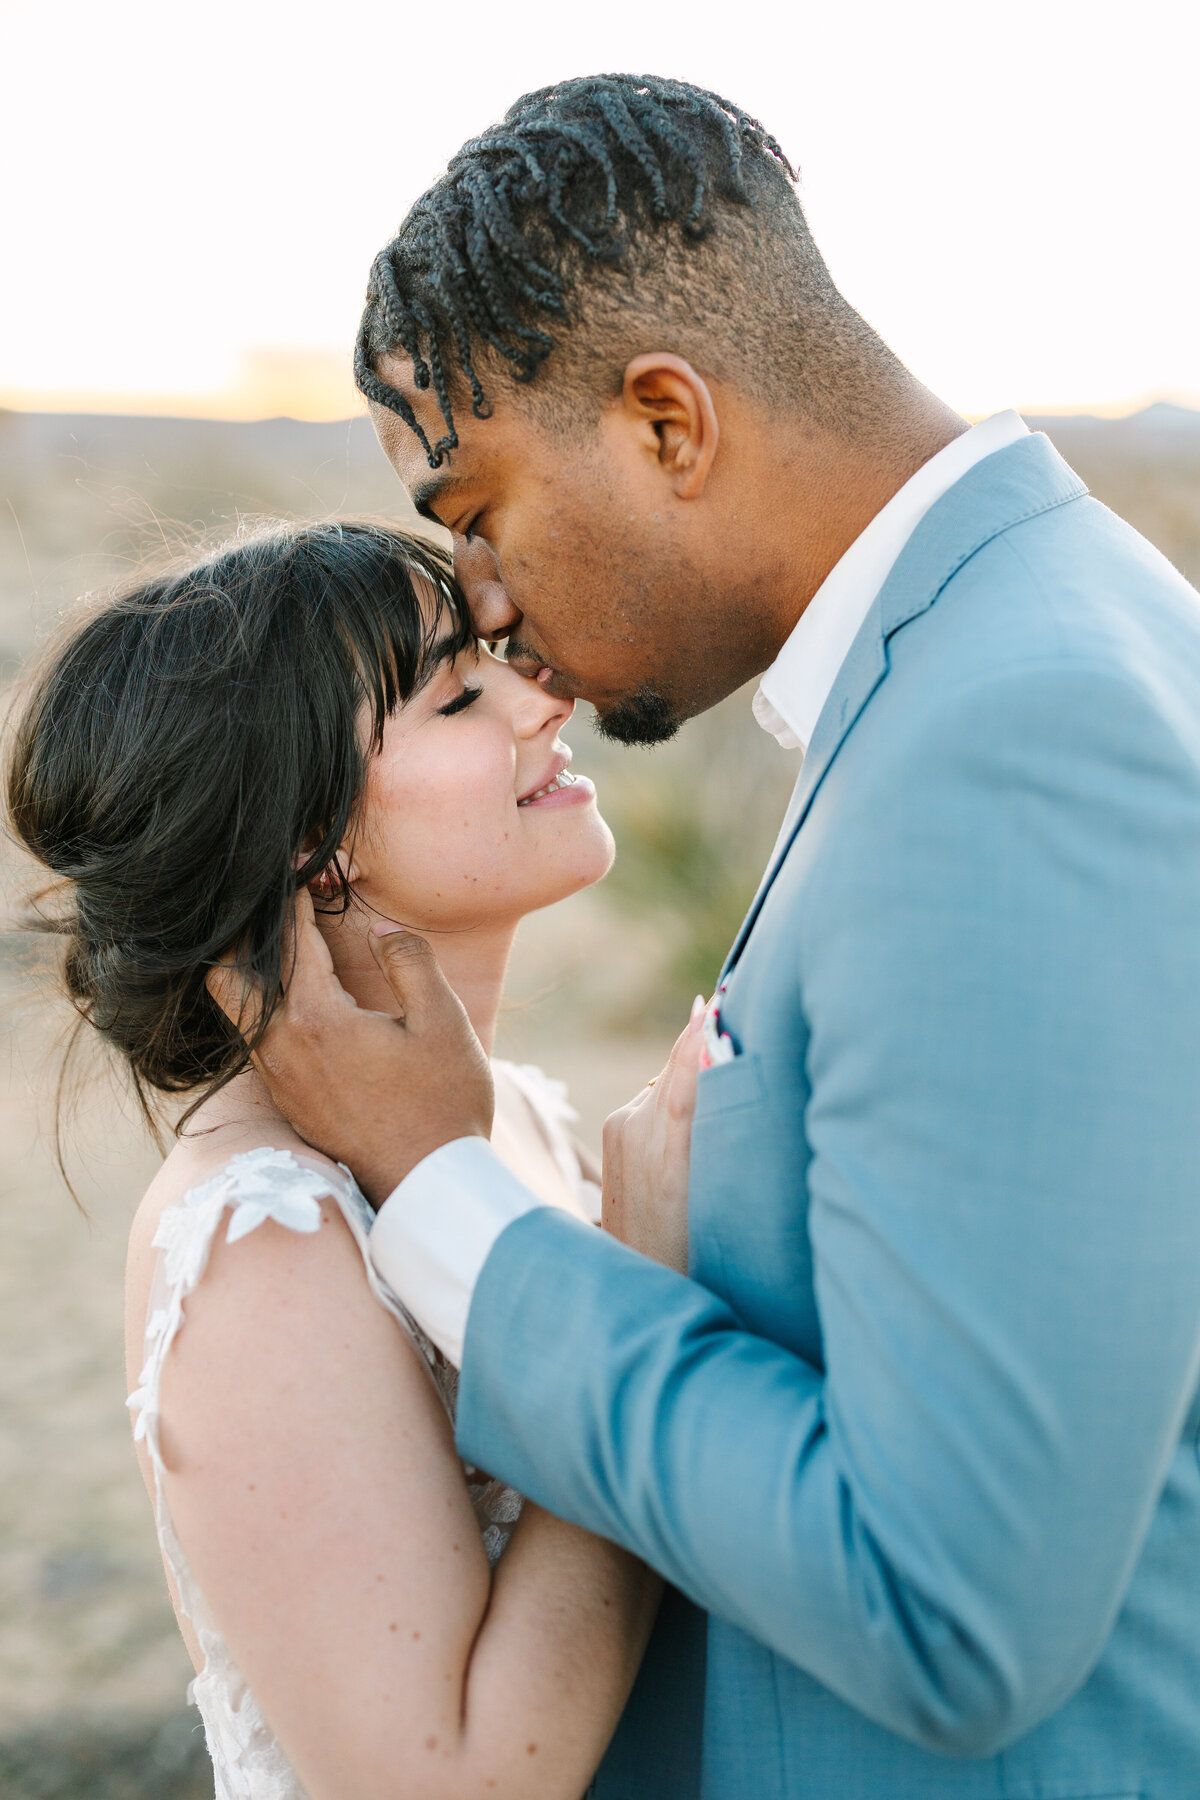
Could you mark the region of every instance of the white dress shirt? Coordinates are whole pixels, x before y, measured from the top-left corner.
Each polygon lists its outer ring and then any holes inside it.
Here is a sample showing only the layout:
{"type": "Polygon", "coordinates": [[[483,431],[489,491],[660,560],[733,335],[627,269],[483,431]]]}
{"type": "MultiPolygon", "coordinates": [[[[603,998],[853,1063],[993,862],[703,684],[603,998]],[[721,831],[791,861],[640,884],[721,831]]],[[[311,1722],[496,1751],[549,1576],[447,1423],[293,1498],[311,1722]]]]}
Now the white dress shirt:
{"type": "MultiPolygon", "coordinates": [[[[476,1282],[497,1238],[514,1219],[543,1204],[515,1177],[481,1138],[469,1137],[446,1144],[425,1159],[400,1184],[379,1210],[369,1241],[375,1267],[449,1360],[460,1367],[467,1319],[476,1282]]],[[[928,510],[978,462],[1028,433],[1015,411],[993,416],[961,434],[926,462],[879,512],[847,550],[815,594],[761,682],[753,703],[755,718],[786,747],[806,749],[816,723],[852,643],[904,546],[928,510]]]]}

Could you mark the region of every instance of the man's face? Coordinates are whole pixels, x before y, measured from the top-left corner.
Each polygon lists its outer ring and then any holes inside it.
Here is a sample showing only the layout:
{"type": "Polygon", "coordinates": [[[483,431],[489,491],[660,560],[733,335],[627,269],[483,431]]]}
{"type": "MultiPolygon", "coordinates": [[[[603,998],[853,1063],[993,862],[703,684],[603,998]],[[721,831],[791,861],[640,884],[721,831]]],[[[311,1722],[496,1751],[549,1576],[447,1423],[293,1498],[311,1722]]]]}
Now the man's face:
{"type": "MultiPolygon", "coordinates": [[[[459,446],[434,471],[414,433],[398,416],[377,405],[370,409],[382,445],[419,512],[451,532],[455,573],[470,605],[476,633],[491,642],[507,638],[509,659],[523,672],[539,678],[557,698],[585,698],[597,708],[600,728],[625,742],[659,742],[756,671],[743,665],[729,625],[738,603],[728,584],[728,546],[719,532],[714,547],[712,509],[681,501],[662,469],[658,437],[616,404],[550,431],[506,391],[487,420],[475,420],[467,406],[455,407],[459,446]]],[[[415,390],[407,361],[385,357],[379,374],[408,397],[432,442],[442,434],[440,416],[429,392],[415,390]]]]}

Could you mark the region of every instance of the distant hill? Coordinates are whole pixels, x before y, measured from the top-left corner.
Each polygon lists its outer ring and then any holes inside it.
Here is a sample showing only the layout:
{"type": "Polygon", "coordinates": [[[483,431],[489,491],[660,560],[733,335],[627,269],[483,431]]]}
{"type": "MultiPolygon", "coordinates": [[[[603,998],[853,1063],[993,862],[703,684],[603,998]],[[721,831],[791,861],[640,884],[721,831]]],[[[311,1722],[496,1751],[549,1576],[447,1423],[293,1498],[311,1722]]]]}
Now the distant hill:
{"type": "Polygon", "coordinates": [[[1200,586],[1200,410],[1158,402],[1125,418],[1113,419],[1081,415],[1026,418],[1032,428],[1045,431],[1068,462],[1080,473],[1096,496],[1147,536],[1195,585],[1200,586]]]}
{"type": "Polygon", "coordinates": [[[1113,434],[1116,438],[1128,441],[1134,438],[1143,443],[1179,444],[1188,440],[1200,443],[1200,410],[1166,402],[1155,402],[1132,414],[1116,418],[1082,413],[1067,415],[1025,415],[1026,421],[1032,428],[1052,433],[1077,427],[1084,433],[1113,434]]]}
{"type": "MultiPolygon", "coordinates": [[[[278,419],[250,423],[88,415],[0,413],[0,659],[11,662],[76,594],[120,577],[159,547],[227,529],[240,514],[306,517],[367,512],[415,523],[404,493],[382,456],[367,418],[320,424],[278,419]]],[[[1194,581],[1200,584],[1200,411],[1159,403],[1118,421],[1087,416],[1029,417],[1030,425],[1045,431],[1099,497],[1143,531],[1194,581]]]]}

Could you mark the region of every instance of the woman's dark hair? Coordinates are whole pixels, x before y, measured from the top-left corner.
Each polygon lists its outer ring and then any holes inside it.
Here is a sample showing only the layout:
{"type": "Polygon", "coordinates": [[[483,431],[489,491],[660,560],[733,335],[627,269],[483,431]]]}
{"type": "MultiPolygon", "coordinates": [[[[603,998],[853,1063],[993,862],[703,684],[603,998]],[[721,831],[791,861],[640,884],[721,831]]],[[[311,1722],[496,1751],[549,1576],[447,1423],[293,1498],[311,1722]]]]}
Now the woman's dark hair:
{"type": "Polygon", "coordinates": [[[65,936],[64,979],[75,1009],[127,1060],[143,1112],[153,1124],[149,1092],[208,1092],[241,1071],[281,994],[290,903],[298,887],[328,869],[338,905],[348,903],[334,854],[354,827],[370,749],[379,745],[387,716],[418,689],[439,663],[472,643],[467,616],[441,550],[382,524],[348,522],[261,527],[203,557],[86,604],[36,672],[15,724],[7,771],[8,816],[19,840],[59,879],[38,898],[35,925],[65,936]],[[249,1045],[234,1030],[206,992],[205,971],[230,948],[266,1003],[249,1045]]]}

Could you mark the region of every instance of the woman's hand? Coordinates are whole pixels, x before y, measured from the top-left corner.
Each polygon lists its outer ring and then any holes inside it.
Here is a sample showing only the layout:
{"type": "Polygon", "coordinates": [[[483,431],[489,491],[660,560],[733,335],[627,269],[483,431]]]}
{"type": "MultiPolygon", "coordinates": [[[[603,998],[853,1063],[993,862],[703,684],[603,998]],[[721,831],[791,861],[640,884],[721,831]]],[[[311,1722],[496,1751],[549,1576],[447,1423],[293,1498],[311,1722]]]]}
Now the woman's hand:
{"type": "Polygon", "coordinates": [[[603,1134],[602,1222],[604,1229],[636,1250],[685,1274],[687,1269],[687,1203],[690,1165],[690,1133],[695,1100],[705,1007],[702,997],[696,998],[689,1024],[677,1041],[665,1068],[634,1100],[608,1117],[603,1134]]]}

